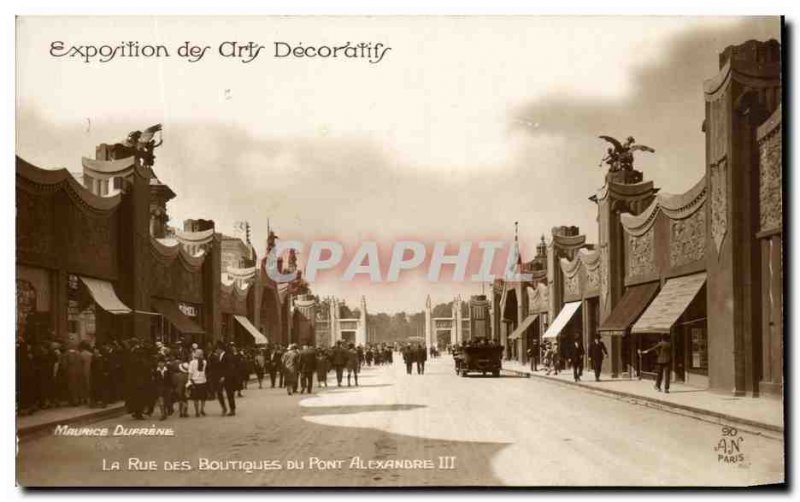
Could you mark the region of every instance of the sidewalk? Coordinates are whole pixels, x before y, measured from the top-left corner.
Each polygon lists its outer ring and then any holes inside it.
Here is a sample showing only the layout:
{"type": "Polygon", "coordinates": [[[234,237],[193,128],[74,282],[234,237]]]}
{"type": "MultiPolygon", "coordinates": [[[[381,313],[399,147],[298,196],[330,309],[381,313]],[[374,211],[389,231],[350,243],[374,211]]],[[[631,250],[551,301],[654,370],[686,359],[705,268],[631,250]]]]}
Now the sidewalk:
{"type": "Polygon", "coordinates": [[[32,414],[16,417],[17,433],[20,438],[32,435],[45,430],[52,430],[55,426],[80,423],[85,424],[125,414],[124,402],[117,402],[102,408],[91,408],[87,406],[62,407],[40,410],[32,414]]]}
{"type": "Polygon", "coordinates": [[[574,382],[571,369],[549,376],[540,368],[538,372],[532,372],[529,366],[522,365],[515,361],[503,361],[503,368],[505,372],[533,378],[538,378],[560,384],[576,386],[590,391],[603,393],[621,399],[632,399],[635,404],[649,406],[715,423],[754,428],[782,436],[784,431],[783,418],[783,404],[781,400],[770,397],[755,398],[749,397],[736,397],[722,393],[717,393],[675,382],[671,383],[669,394],[657,392],[653,387],[654,382],[650,380],[611,379],[601,374],[601,382],[595,382],[593,373],[585,371],[581,381],[574,382]]]}
{"type": "MultiPolygon", "coordinates": [[[[52,431],[58,425],[86,424],[126,414],[124,400],[108,405],[104,408],[92,408],[87,406],[63,407],[40,410],[30,415],[16,416],[17,434],[19,438],[27,437],[46,430],[52,431]]],[[[248,383],[258,382],[255,378],[251,377],[248,383]]]]}

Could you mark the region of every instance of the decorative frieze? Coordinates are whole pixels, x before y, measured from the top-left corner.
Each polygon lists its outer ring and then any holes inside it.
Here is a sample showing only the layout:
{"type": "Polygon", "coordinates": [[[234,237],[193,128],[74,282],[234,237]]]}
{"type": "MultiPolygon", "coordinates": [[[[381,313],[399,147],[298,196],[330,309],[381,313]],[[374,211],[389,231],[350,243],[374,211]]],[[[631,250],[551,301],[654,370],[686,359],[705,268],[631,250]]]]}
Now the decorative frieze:
{"type": "Polygon", "coordinates": [[[697,261],[703,260],[705,256],[706,234],[706,212],[701,210],[695,212],[690,217],[680,220],[671,220],[670,229],[670,265],[673,267],[697,261]]]}
{"type": "Polygon", "coordinates": [[[759,144],[760,202],[760,230],[764,231],[782,227],[782,153],[781,128],[780,124],[765,136],[759,144]]]}
{"type": "Polygon", "coordinates": [[[580,295],[579,275],[580,274],[576,273],[571,276],[564,275],[565,296],[571,297],[580,295]]]}
{"type": "Polygon", "coordinates": [[[600,268],[599,266],[592,269],[586,268],[586,291],[598,291],[600,287],[600,268]]]}
{"type": "Polygon", "coordinates": [[[727,158],[723,158],[718,162],[709,166],[710,176],[711,214],[711,233],[713,241],[715,245],[716,252],[719,253],[728,227],[728,221],[727,180],[727,158]]]}
{"type": "Polygon", "coordinates": [[[640,236],[628,235],[629,245],[629,258],[627,264],[628,268],[627,272],[629,277],[635,277],[648,275],[655,272],[654,247],[654,232],[651,230],[640,236]]]}

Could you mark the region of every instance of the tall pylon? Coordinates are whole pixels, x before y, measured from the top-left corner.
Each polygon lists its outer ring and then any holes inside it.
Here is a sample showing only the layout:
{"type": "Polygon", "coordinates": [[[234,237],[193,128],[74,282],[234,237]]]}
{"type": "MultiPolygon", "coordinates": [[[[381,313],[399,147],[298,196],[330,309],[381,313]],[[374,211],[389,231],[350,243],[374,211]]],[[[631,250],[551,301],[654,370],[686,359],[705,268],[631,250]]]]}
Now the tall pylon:
{"type": "Polygon", "coordinates": [[[426,300],[425,307],[425,320],[424,333],[426,346],[429,347],[433,346],[435,343],[433,331],[432,326],[432,313],[431,311],[432,307],[430,295],[428,295],[426,300]]]}

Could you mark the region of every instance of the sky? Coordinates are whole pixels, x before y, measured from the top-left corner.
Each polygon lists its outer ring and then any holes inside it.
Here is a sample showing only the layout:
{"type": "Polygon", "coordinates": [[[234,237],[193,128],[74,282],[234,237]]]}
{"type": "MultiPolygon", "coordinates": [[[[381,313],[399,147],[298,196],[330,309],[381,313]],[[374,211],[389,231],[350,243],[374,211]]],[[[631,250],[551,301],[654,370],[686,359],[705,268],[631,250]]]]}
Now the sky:
{"type": "MultiPolygon", "coordinates": [[[[524,260],[531,259],[538,239],[556,225],[578,225],[591,244],[597,240],[596,209],[588,199],[604,183],[600,160],[608,145],[596,136],[633,137],[656,152],[637,156],[636,166],[664,192],[679,193],[693,186],[704,173],[703,81],[717,74],[719,51],[750,39],[781,39],[778,18],[600,17],[205,17],[22,17],[17,23],[17,154],[37,166],[81,171],[80,156],[93,156],[96,143],[120,141],[131,131],[162,122],[164,143],[157,151],[155,174],[179,195],[169,205],[172,226],[181,227],[184,218],[213,218],[219,231],[231,233],[235,220],[250,221],[255,248],[263,253],[267,219],[281,238],[306,242],[328,238],[342,242],[350,253],[364,241],[378,241],[384,271],[391,246],[398,240],[445,241],[453,251],[462,241],[513,240],[516,220],[524,260]],[[114,44],[128,40],[168,46],[172,58],[119,58],[105,64],[49,55],[51,41],[62,41],[67,46],[114,44]],[[273,58],[273,42],[307,46],[381,43],[392,48],[378,64],[361,59],[273,58]],[[218,44],[228,41],[266,45],[261,55],[250,63],[217,55],[218,44]],[[186,42],[211,47],[202,60],[192,63],[178,57],[173,49],[186,42]]],[[[336,295],[355,307],[364,294],[369,312],[419,311],[429,293],[435,304],[481,292],[481,284],[468,282],[428,282],[423,269],[403,274],[397,283],[343,282],[338,274],[321,272],[311,289],[321,296],[336,295]]]]}

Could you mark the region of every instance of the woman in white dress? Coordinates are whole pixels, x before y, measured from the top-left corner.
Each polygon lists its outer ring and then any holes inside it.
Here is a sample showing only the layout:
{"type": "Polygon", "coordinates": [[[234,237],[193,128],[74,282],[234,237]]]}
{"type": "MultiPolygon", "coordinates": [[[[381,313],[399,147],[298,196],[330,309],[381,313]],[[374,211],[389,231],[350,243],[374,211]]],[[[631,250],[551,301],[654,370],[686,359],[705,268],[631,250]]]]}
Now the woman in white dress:
{"type": "Polygon", "coordinates": [[[206,375],[207,365],[202,349],[196,349],[193,355],[193,359],[189,364],[189,377],[186,385],[189,387],[192,400],[193,400],[196,417],[205,416],[204,408],[207,395],[207,379],[206,375]]]}

